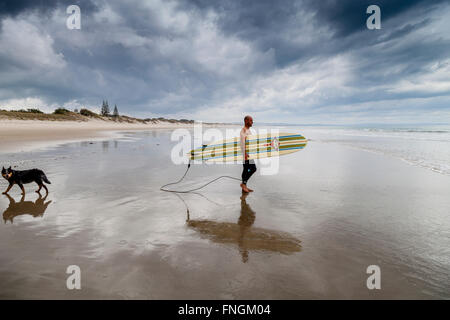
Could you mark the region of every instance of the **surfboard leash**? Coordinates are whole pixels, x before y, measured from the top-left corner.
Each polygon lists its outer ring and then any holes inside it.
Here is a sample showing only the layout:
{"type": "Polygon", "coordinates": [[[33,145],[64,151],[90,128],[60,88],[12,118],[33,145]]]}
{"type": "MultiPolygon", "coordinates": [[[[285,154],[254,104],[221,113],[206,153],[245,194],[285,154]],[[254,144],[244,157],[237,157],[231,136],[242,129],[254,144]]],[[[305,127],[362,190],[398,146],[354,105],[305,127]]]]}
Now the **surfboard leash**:
{"type": "Polygon", "coordinates": [[[172,190],[166,189],[167,186],[174,185],[180,183],[184,179],[188,172],[190,168],[191,164],[191,160],[190,159],[186,170],[182,177],[176,182],[169,183],[162,186],[160,188],[161,191],[176,193],[191,193],[191,192],[199,190],[220,179],[225,178],[233,179],[234,180],[241,181],[241,179],[234,177],[226,175],[220,176],[199,187],[187,190],[181,190],[183,191],[177,190],[172,190]]]}

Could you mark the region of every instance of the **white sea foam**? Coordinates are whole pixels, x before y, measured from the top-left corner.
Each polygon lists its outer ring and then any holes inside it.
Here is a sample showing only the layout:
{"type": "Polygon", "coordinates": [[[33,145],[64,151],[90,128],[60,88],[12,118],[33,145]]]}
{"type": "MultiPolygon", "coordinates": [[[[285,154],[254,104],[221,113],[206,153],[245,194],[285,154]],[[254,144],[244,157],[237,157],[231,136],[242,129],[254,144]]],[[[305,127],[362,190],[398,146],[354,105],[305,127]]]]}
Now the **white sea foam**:
{"type": "Polygon", "coordinates": [[[419,166],[446,175],[450,175],[450,127],[438,126],[437,127],[397,128],[359,128],[315,127],[301,127],[295,128],[309,139],[329,143],[336,143],[371,152],[382,154],[400,159],[412,165],[419,166]]]}

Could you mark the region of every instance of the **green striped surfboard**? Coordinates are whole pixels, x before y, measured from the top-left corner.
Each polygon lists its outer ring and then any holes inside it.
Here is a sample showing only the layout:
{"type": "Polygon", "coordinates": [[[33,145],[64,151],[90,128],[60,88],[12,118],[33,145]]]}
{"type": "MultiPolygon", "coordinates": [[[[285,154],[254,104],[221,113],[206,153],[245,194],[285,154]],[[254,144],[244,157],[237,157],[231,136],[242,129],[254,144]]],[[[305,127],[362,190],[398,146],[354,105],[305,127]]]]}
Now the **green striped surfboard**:
{"type": "MultiPolygon", "coordinates": [[[[295,152],[304,148],[307,143],[307,139],[300,134],[290,133],[279,133],[275,134],[269,133],[267,134],[248,135],[246,141],[246,149],[250,159],[256,159],[283,155],[295,152]]],[[[211,161],[220,162],[242,161],[243,159],[240,143],[240,137],[236,137],[230,139],[218,141],[212,143],[208,145],[191,150],[188,154],[191,160],[211,161]]]]}

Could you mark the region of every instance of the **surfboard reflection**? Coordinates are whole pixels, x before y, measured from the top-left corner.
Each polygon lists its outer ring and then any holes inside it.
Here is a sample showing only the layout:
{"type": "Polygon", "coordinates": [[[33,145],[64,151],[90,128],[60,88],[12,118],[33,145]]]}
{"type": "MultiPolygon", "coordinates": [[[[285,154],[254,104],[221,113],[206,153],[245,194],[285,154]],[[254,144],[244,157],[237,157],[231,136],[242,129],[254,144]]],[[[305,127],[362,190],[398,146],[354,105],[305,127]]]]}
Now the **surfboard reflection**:
{"type": "Polygon", "coordinates": [[[20,202],[16,202],[12,197],[6,194],[9,200],[9,205],[7,209],[3,213],[3,219],[5,224],[9,220],[12,224],[14,218],[21,215],[30,215],[34,217],[34,218],[39,217],[43,217],[44,214],[48,206],[52,201],[50,200],[45,203],[48,194],[43,198],[39,193],[39,197],[34,201],[25,201],[25,195],[21,198],[20,202]]]}
{"type": "Polygon", "coordinates": [[[206,220],[191,220],[189,214],[189,208],[187,211],[187,225],[198,232],[215,242],[224,244],[237,245],[244,263],[248,261],[250,251],[265,251],[276,252],[284,254],[290,254],[301,251],[301,241],[287,233],[273,230],[252,227],[256,218],[256,214],[251,208],[246,201],[247,194],[241,195],[241,205],[240,216],[237,223],[221,222],[206,220]]]}

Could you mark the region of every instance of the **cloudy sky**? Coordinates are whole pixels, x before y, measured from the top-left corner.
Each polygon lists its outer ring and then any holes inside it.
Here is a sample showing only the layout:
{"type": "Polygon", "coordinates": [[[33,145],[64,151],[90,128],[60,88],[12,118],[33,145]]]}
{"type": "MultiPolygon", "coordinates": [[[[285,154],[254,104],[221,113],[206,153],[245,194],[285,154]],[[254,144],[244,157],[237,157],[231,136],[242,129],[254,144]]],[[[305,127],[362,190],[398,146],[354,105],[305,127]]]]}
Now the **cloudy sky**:
{"type": "Polygon", "coordinates": [[[306,0],[288,1],[260,0],[178,0],[150,0],[66,1],[14,0],[0,2],[0,110],[36,107],[48,112],[60,106],[72,109],[84,106],[98,111],[103,99],[108,99],[110,105],[117,104],[121,113],[142,117],[160,117],[186,118],[207,121],[240,121],[244,114],[252,114],[256,121],[265,122],[350,124],[355,123],[450,123],[450,1],[379,0],[375,1],[339,0],[306,0]],[[381,9],[381,30],[368,30],[366,26],[366,7],[376,3],[381,9]],[[75,3],[81,8],[81,30],[68,30],[66,7],[75,3]]]}

